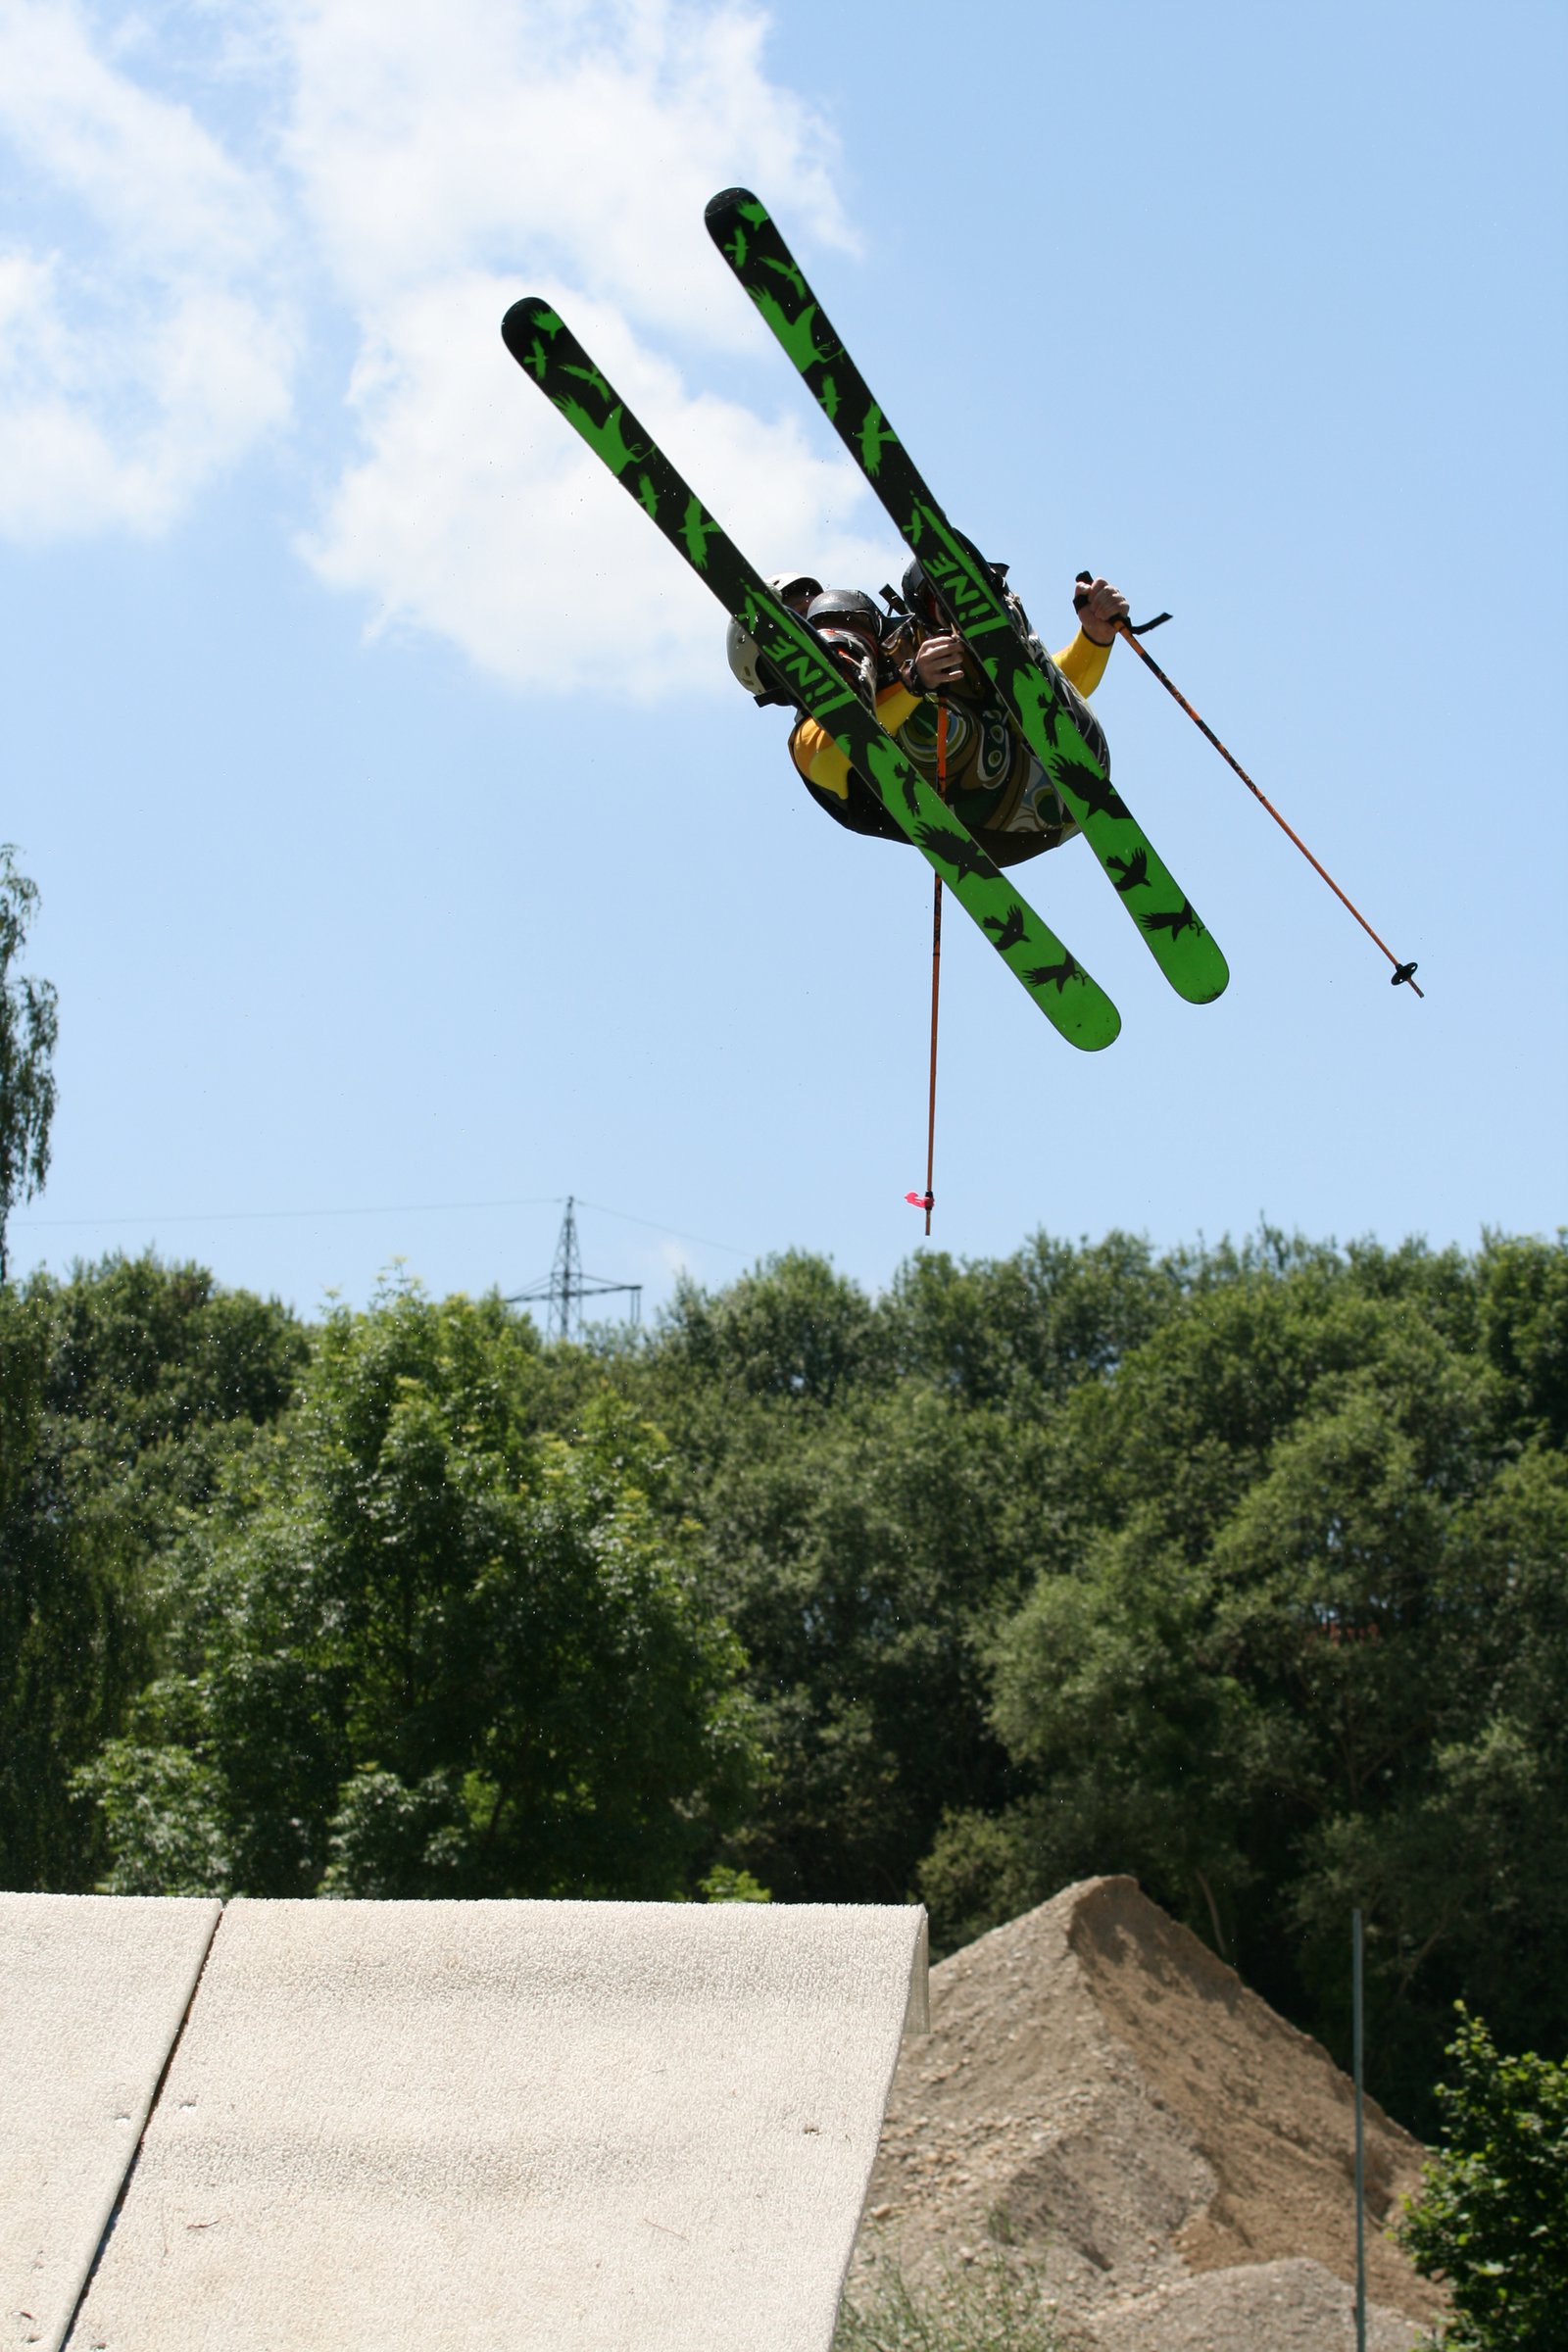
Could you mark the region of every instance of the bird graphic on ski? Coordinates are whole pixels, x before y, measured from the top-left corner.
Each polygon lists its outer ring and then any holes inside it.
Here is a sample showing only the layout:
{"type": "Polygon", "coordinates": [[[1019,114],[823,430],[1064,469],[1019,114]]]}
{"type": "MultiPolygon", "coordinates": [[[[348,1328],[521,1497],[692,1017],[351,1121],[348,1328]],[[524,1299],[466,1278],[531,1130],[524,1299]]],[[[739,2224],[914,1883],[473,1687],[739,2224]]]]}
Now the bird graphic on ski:
{"type": "Polygon", "coordinates": [[[1229,980],[1225,958],[1109,779],[1107,748],[1100,728],[1052,662],[1032,648],[977,548],[947,519],[866,384],[763,205],[746,189],[731,189],[711,199],[705,218],[714,242],[922,566],[933,589],[1113,885],[1170,985],[1190,1003],[1217,999],[1229,980]]]}
{"type": "Polygon", "coordinates": [[[780,600],[741,555],[548,302],[527,297],[508,310],[501,331],[511,355],[758,645],[790,693],[829,734],[850,763],[874,788],[889,815],[921,852],[1059,1033],[1082,1051],[1099,1051],[1115,1040],[1121,1019],[1109,998],[1022,897],[879,723],[873,709],[851,685],[815,633],[780,600]]]}
{"type": "Polygon", "coordinates": [[[1017,944],[1024,934],[1025,924],[1021,908],[1014,904],[1003,917],[989,916],[983,918],[983,928],[995,933],[994,943],[1000,952],[1005,953],[1006,949],[1017,944]]]}

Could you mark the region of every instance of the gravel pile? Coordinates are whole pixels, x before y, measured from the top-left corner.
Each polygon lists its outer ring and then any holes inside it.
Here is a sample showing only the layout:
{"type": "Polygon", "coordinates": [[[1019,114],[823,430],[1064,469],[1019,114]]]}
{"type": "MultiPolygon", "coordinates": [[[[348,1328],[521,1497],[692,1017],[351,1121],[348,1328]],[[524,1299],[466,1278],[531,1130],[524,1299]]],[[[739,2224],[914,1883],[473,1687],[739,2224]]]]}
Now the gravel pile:
{"type": "MultiPolygon", "coordinates": [[[[931,2034],[904,2044],[850,2281],[853,2295],[890,2259],[917,2283],[1004,2249],[1038,2276],[1067,2342],[1109,2352],[1341,2352],[1353,2344],[1353,2115],[1351,2086],[1319,2045],[1284,2022],[1202,1944],[1119,1877],[1084,1882],[962,1950],[931,1972],[931,2034]]],[[[1365,2120],[1370,2352],[1404,2352],[1443,2305],[1383,2231],[1419,2180],[1422,2146],[1368,2101],[1365,2120]]]]}
{"type": "MultiPolygon", "coordinates": [[[[1091,2318],[1078,2336],[1086,2352],[1355,2352],[1354,2298],[1352,2288],[1312,2259],[1301,2258],[1214,2271],[1117,2303],[1091,2318]]],[[[1367,2352],[1408,2352],[1417,2329],[1411,2317],[1385,2305],[1368,2302],[1367,2352]]]]}

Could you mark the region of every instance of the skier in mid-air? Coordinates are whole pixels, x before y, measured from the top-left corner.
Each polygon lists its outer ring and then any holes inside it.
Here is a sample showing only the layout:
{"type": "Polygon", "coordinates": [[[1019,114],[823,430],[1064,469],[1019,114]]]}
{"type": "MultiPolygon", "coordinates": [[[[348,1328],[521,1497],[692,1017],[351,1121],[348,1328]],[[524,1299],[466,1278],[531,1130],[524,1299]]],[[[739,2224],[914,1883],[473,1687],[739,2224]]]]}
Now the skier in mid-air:
{"type": "MultiPolygon", "coordinates": [[[[998,866],[1010,865],[1055,847],[1078,830],[1037,760],[1020,739],[966,648],[943,615],[918,562],[903,575],[904,612],[887,616],[860,590],[823,589],[808,573],[779,573],[769,583],[785,603],[807,618],[909,760],[932,782],[941,781],[955,813],[998,866]],[[939,708],[946,704],[946,740],[938,762],[939,708]]],[[[818,805],[848,829],[878,838],[904,840],[906,836],[818,721],[803,711],[788,739],[792,760],[818,805]]],[[[1126,597],[1101,577],[1075,590],[1078,633],[1053,660],[1075,697],[1091,696],[1103,674],[1119,622],[1129,612],[1126,597]]],[[[731,622],[727,648],[731,670],[760,703],[789,703],[740,623],[731,622]]],[[[1006,589],[1007,603],[1028,633],[1037,659],[1047,658],[1016,597],[1006,589]]],[[[1004,583],[1005,564],[990,568],[1004,583]]]]}
{"type": "MultiPolygon", "coordinates": [[[[908,630],[862,612],[860,630],[818,628],[836,615],[809,593],[808,575],[767,581],[755,570],[546,299],[527,295],[508,309],[501,330],[511,355],[723,606],[755,667],[745,681],[755,694],[793,707],[795,758],[825,809],[853,827],[861,785],[924,858],[1053,1026],[1081,1052],[1099,1052],[1115,1040],[1121,1020],[1104,991],[1001,868],[1055,845],[1073,824],[1083,835],[1140,939],[1177,996],[1203,1004],[1221,994],[1229,977],[1222,953],[1110,776],[1107,747],[1091,705],[1031,637],[1001,573],[951,521],[875,399],[761,203],[746,189],[729,189],[707,207],[709,232],[894,524],[929,572],[936,605],[921,614],[924,574],[906,575],[905,598],[887,594],[908,630]],[[932,732],[923,766],[886,725],[877,700],[886,684],[905,698],[884,708],[914,743],[923,713],[932,732]],[[925,638],[951,636],[944,614],[963,642],[946,649],[951,677],[919,657],[925,638]],[[964,762],[953,719],[968,720],[982,741],[971,769],[950,773],[964,762]],[[988,762],[993,704],[1009,733],[995,767],[988,762]],[[1016,763],[1010,741],[1015,728],[1028,756],[1016,763]],[[969,808],[981,819],[979,840],[963,821],[969,808]],[[817,758],[830,744],[844,768],[817,758]]],[[[1082,657],[1100,666],[1126,606],[1102,583],[1082,657]]]]}

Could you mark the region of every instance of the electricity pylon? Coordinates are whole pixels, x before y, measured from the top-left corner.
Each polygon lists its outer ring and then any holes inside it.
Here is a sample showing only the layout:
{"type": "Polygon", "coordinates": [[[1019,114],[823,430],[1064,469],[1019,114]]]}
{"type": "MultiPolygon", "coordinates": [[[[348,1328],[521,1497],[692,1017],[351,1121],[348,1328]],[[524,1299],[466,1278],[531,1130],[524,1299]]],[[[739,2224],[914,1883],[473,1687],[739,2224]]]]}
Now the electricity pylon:
{"type": "Polygon", "coordinates": [[[631,1299],[629,1319],[634,1326],[640,1323],[641,1285],[616,1282],[583,1273],[577,1242],[573,1197],[568,1196],[553,1264],[549,1276],[508,1298],[507,1303],[548,1301],[548,1337],[562,1341],[582,1341],[584,1328],[583,1298],[613,1294],[628,1294],[631,1299]]]}

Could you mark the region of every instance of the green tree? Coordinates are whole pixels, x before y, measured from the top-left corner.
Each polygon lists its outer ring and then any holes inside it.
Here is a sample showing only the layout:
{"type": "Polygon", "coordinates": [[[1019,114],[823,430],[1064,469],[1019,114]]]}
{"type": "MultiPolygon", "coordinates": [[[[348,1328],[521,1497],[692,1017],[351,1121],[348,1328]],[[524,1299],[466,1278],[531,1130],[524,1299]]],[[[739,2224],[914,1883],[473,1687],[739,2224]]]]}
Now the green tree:
{"type": "Polygon", "coordinates": [[[751,1396],[829,1405],[875,1369],[873,1309],[858,1286],[835,1273],[827,1259],[792,1250],[773,1257],[715,1296],[683,1283],[661,1330],[662,1369],[681,1381],[751,1396]]]}
{"type": "Polygon", "coordinates": [[[135,1258],[113,1254],[61,1280],[39,1274],[28,1287],[48,1321],[48,1350],[42,1400],[62,1462],[61,1481],[75,1509],[113,1518],[130,1530],[144,1557],[167,1548],[188,1516],[210,1504],[226,1461],[287,1408],[311,1353],[308,1333],[279,1301],[219,1285],[209,1271],[191,1263],[164,1263],[148,1251],[135,1258]]]}
{"type": "Polygon", "coordinates": [[[184,1608],[166,1673],[146,1694],[127,1737],[108,1744],[86,1778],[101,1806],[116,1891],[236,1890],[259,1894],[671,1896],[691,1890],[756,1767],[732,1636],[705,1610],[684,1548],[662,1506],[659,1442],[608,1393],[587,1410],[574,1444],[531,1434],[538,1340],[497,1300],[434,1302],[403,1284],[362,1315],[340,1309],[322,1330],[297,1411],[270,1445],[246,1454],[179,1556],[184,1608]]]}
{"type": "Polygon", "coordinates": [[[824,1260],[794,1252],[769,1260],[716,1296],[685,1290],[650,1344],[619,1357],[612,1376],[670,1432],[682,1508],[700,1523],[710,1592],[743,1639],[749,1681],[772,1762],[765,1797],[737,1838],[746,1861],[774,1891],[798,1899],[903,1899],[946,1806],[1003,1805],[1018,1781],[988,1720],[984,1645],[999,1610],[1015,1608],[1029,1582],[1045,1434],[1058,1403],[1076,1388],[1103,1378],[1181,1302],[1181,1282],[1137,1240],[1117,1234],[1079,1248],[1041,1235],[1006,1259],[958,1262],[923,1252],[874,1304],[824,1260]]]}
{"type": "Polygon", "coordinates": [[[70,1774],[113,1725],[133,1675],[134,1622],[124,1603],[110,1542],[85,1530],[61,1486],[58,1456],[49,1445],[43,1397],[48,1366],[48,1321],[41,1300],[0,1284],[0,1887],[79,1889],[88,1882],[82,1837],[70,1795],[70,1774]]]}
{"type": "Polygon", "coordinates": [[[1568,2067],[1530,2054],[1512,2058],[1498,2052],[1485,2024],[1459,2005],[1459,2029],[1447,2051],[1456,2074],[1437,2090],[1443,2118],[1443,2143],[1396,2233],[1422,2275],[1445,2279],[1456,2314],[1437,2339],[1446,2352],[1558,2352],[1568,2306],[1568,2067]]]}
{"type": "Polygon", "coordinates": [[[39,899],[35,884],[16,870],[14,846],[0,844],[0,1284],[7,1275],[6,1230],[12,1209],[40,1191],[48,1171],[51,1125],[57,1094],[51,1061],[57,1036],[57,996],[52,984],[24,975],[13,978],[10,969],[24,941],[39,899]]]}
{"type": "Polygon", "coordinates": [[[1182,1302],[1180,1266],[1152,1260],[1146,1241],[1114,1231],[1100,1242],[1074,1245],[1040,1233],[1005,1259],[956,1262],[944,1252],[923,1252],[901,1268],[877,1309],[880,1356],[897,1373],[927,1383],[967,1403],[1005,1406],[1019,1415],[1035,1416],[1084,1381],[1103,1379],[1182,1302]]]}
{"type": "Polygon", "coordinates": [[[92,1811],[72,1799],[73,1776],[121,1726],[128,1700],[154,1668],[162,1605],[160,1564],[181,1530],[208,1507],[223,1466],[283,1409],[306,1352],[304,1334],[279,1305],[222,1290],[201,1269],[115,1256],[61,1281],[39,1272],[22,1289],[0,1285],[0,1886],[74,1891],[90,1886],[101,1860],[92,1811]]]}
{"type": "Polygon", "coordinates": [[[1531,1430],[1556,1448],[1568,1445],[1568,1235],[1560,1231],[1551,1244],[1531,1238],[1489,1237],[1478,1263],[1480,1344],[1508,1388],[1511,1412],[1523,1435],[1531,1430]]]}
{"type": "Polygon", "coordinates": [[[692,1498],[712,1603],[735,1628],[750,1660],[748,1680],[771,1765],[765,1799],[738,1835],[736,1856],[776,1893],[794,1900],[904,1900],[947,1803],[999,1804],[1009,1790],[1006,1758],[988,1722],[982,1636],[1001,1593],[1011,1604],[1023,1587],[1013,1524],[1022,1442],[1001,1414],[971,1409],[913,1382],[827,1412],[753,1399],[727,1417],[731,1443],[692,1498]]]}

